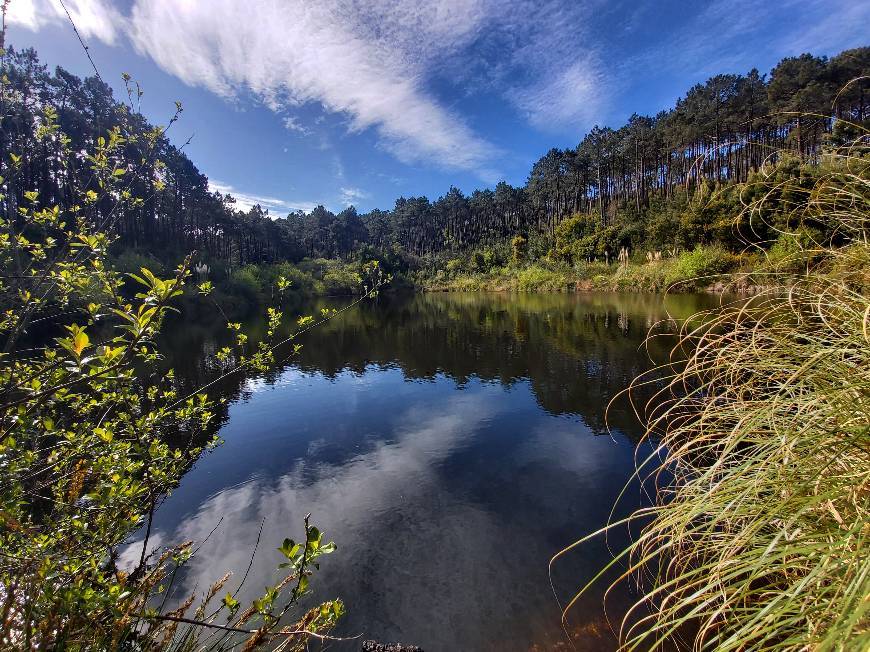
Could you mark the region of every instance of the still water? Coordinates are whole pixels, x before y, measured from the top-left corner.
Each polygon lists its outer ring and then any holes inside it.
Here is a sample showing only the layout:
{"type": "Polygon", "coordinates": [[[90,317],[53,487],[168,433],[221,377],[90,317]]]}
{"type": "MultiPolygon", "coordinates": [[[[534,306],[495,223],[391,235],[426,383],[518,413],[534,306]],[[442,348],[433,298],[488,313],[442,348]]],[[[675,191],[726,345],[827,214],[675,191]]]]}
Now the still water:
{"type": "MultiPolygon", "coordinates": [[[[645,334],[660,320],[685,317],[714,300],[699,296],[591,295],[428,294],[404,297],[383,296],[353,308],[303,337],[303,350],[273,372],[255,379],[231,379],[217,386],[227,401],[219,434],[225,443],[199,460],[157,512],[150,541],[156,546],[209,537],[174,587],[177,596],[203,590],[230,569],[238,582],[247,567],[262,523],[262,538],[241,596],[253,598],[277,578],[278,546],[285,536],[301,539],[305,514],[339,546],[312,580],[315,599],[343,598],[349,612],[335,633],[416,644],[427,650],[552,650],[565,646],[556,600],[549,584],[547,563],[555,552],[605,523],[616,498],[634,469],[634,452],[641,430],[625,400],[614,403],[605,422],[606,404],[634,377],[665,357],[672,341],[661,337],[644,346],[645,334]]],[[[170,365],[193,387],[215,375],[207,359],[224,338],[220,324],[175,322],[169,326],[170,365]]],[[[572,613],[569,629],[579,650],[610,650],[613,646],[599,590],[580,602],[572,613]]],[[[610,558],[604,540],[578,548],[554,568],[556,593],[566,600],[610,558]]],[[[629,597],[625,588],[609,597],[607,615],[617,623],[629,597]]],[[[629,492],[618,514],[640,504],[640,490],[629,492]]],[[[329,645],[336,650],[359,650],[358,642],[329,645]]],[[[615,532],[609,544],[618,548],[626,533],[615,532]]],[[[327,303],[298,308],[311,314],[327,303]]]]}

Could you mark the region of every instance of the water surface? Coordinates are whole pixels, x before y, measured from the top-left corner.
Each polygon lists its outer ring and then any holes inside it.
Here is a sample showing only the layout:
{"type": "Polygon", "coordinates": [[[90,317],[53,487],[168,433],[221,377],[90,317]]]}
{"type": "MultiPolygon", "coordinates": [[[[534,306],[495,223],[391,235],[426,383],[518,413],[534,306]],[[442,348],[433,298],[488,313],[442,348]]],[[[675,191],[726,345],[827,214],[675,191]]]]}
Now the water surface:
{"type": "MultiPolygon", "coordinates": [[[[712,299],[692,296],[592,295],[430,294],[405,297],[384,296],[356,307],[305,336],[301,353],[269,374],[244,381],[231,378],[218,386],[228,402],[220,432],[224,445],[200,459],[157,512],[151,541],[157,546],[209,537],[176,586],[177,596],[205,588],[229,569],[240,579],[248,565],[262,522],[264,532],[241,596],[251,598],[276,579],[277,547],[285,536],[301,539],[305,513],[339,545],[313,580],[316,599],[343,598],[349,611],[336,633],[417,644],[427,650],[551,650],[564,645],[557,604],[548,582],[547,563],[553,553],[606,522],[612,505],[634,468],[634,449],[642,431],[624,400],[614,404],[605,423],[606,403],[650,364],[650,356],[664,360],[670,341],[662,338],[642,346],[648,330],[660,319],[685,317],[712,299]]],[[[174,323],[169,330],[170,363],[191,387],[215,375],[205,360],[223,338],[219,324],[174,323]]],[[[571,631],[579,650],[613,650],[599,591],[593,592],[572,612],[571,631]]],[[[565,600],[610,558],[603,541],[580,547],[554,569],[558,595],[565,600]]],[[[629,596],[617,590],[608,602],[608,616],[617,620],[629,596]]],[[[640,504],[639,491],[631,491],[621,511],[640,504]]],[[[335,644],[332,649],[359,649],[357,644],[335,644]]],[[[625,538],[616,532],[610,544],[617,547],[625,538]]]]}

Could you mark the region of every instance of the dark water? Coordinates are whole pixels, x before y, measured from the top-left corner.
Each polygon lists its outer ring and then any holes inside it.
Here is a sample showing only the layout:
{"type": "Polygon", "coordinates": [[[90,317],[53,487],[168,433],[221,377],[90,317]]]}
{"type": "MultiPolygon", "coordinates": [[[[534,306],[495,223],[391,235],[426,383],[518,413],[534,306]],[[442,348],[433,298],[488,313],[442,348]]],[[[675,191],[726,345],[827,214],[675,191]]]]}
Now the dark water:
{"type": "MultiPolygon", "coordinates": [[[[203,539],[218,527],[190,564],[176,595],[203,590],[229,569],[240,579],[251,557],[260,524],[265,520],[261,542],[242,595],[257,597],[267,582],[276,581],[277,547],[285,536],[302,539],[302,519],[306,514],[339,545],[312,582],[317,600],[341,596],[349,611],[336,633],[418,644],[426,650],[550,650],[564,646],[557,605],[548,581],[547,562],[556,551],[603,525],[633,466],[640,429],[625,400],[616,402],[609,412],[610,434],[606,433],[605,408],[609,400],[650,365],[649,356],[663,360],[671,341],[655,339],[647,352],[641,345],[650,326],[669,315],[680,319],[711,303],[710,297],[626,295],[539,295],[441,294],[382,298],[354,308],[304,337],[302,352],[273,373],[249,381],[229,380],[218,387],[229,400],[220,434],[226,443],[200,459],[157,513],[151,542],[160,545],[203,539]]],[[[170,325],[171,364],[193,386],[214,374],[203,360],[220,343],[220,325],[177,323],[170,325]]],[[[610,558],[603,540],[578,548],[555,567],[554,580],[560,597],[567,599],[610,558]]],[[[572,611],[571,628],[578,649],[613,649],[599,592],[594,591],[572,611]]],[[[608,601],[608,616],[618,621],[629,595],[617,590],[608,601]]],[[[640,503],[640,491],[629,491],[622,512],[640,503]]],[[[332,644],[333,649],[360,649],[358,644],[332,644]]],[[[624,533],[615,532],[610,545],[624,543],[624,533]]],[[[303,308],[310,313],[325,303],[303,308]]]]}

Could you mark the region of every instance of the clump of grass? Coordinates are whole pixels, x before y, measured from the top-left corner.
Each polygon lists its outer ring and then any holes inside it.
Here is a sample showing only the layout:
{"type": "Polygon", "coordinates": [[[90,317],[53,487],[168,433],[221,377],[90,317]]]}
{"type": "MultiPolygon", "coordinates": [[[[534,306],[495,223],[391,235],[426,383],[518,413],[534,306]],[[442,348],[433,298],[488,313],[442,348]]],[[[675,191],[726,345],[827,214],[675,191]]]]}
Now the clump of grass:
{"type": "MultiPolygon", "coordinates": [[[[768,280],[780,286],[750,300],[727,305],[689,320],[682,328],[664,386],[653,401],[636,407],[656,451],[639,465],[638,478],[654,481],[656,494],[652,505],[587,537],[555,556],[553,561],[591,537],[635,521],[644,525],[630,546],[615,557],[610,567],[624,567],[618,581],[637,581],[642,596],[618,627],[623,650],[657,650],[665,646],[697,650],[870,650],[870,242],[870,162],[856,145],[827,155],[825,172],[811,189],[792,188],[803,199],[792,208],[792,223],[827,223],[828,239],[793,247],[802,264],[785,265],[768,280]]],[[[743,218],[764,215],[764,197],[746,208],[743,218]]],[[[649,376],[636,380],[632,388],[662,382],[649,376]]]]}
{"type": "Polygon", "coordinates": [[[703,246],[699,245],[694,250],[682,252],[665,272],[665,284],[675,289],[680,287],[688,289],[709,285],[719,276],[733,268],[736,262],[736,257],[730,254],[720,245],[713,245],[703,246]]]}
{"type": "Polygon", "coordinates": [[[519,291],[564,291],[570,287],[571,283],[566,273],[558,271],[536,264],[537,265],[531,265],[518,271],[516,275],[516,286],[519,291]]]}

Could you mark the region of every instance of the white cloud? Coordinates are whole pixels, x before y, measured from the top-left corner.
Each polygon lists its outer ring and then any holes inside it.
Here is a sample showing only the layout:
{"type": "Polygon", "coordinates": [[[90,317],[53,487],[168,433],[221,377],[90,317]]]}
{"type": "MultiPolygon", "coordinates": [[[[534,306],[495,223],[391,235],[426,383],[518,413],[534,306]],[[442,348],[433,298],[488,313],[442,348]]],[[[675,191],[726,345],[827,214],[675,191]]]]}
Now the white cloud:
{"type": "MultiPolygon", "coordinates": [[[[585,56],[586,70],[578,69],[576,51],[594,52],[583,30],[594,0],[566,4],[557,0],[321,0],[315,4],[307,0],[252,0],[243,4],[233,0],[134,0],[129,16],[122,16],[104,0],[70,0],[87,33],[112,42],[118,32],[125,31],[137,50],[186,83],[206,88],[228,99],[249,91],[277,113],[310,102],[342,117],[350,133],[374,129],[379,145],[404,162],[473,171],[487,183],[500,177],[493,165],[502,152],[476,133],[459,112],[445,105],[430,89],[435,78],[463,88],[470,94],[494,88],[539,127],[560,127],[590,120],[601,104],[602,90],[591,85],[598,75],[589,66],[594,57],[585,56]]],[[[20,0],[19,21],[36,29],[41,25],[34,3],[47,7],[48,0],[20,0]]],[[[293,115],[283,118],[284,127],[303,136],[312,132],[293,115]]],[[[58,5],[50,5],[54,21],[58,5]]]]}
{"type": "Polygon", "coordinates": [[[209,191],[218,192],[225,195],[230,194],[236,201],[235,206],[238,210],[247,211],[258,204],[264,209],[268,209],[275,217],[282,217],[288,213],[298,210],[309,212],[317,206],[316,202],[300,201],[292,201],[279,198],[252,194],[241,191],[228,184],[213,180],[209,180],[209,191]]]}
{"type": "Polygon", "coordinates": [[[603,119],[611,96],[616,86],[611,79],[606,80],[600,64],[603,38],[593,29],[593,17],[607,8],[607,0],[491,0],[489,28],[480,36],[477,60],[465,61],[456,68],[468,71],[469,83],[503,95],[528,122],[542,130],[584,129],[603,119]]]}
{"type": "MultiPolygon", "coordinates": [[[[334,155],[332,161],[332,166],[333,172],[336,178],[340,181],[345,179],[345,169],[341,159],[338,155],[334,155]]],[[[325,148],[329,150],[329,147],[325,148]]]]}
{"type": "Polygon", "coordinates": [[[342,187],[340,190],[340,200],[343,206],[348,207],[357,203],[361,200],[369,198],[370,194],[362,189],[353,187],[342,187]]]}
{"type": "Polygon", "coordinates": [[[301,123],[298,118],[291,116],[286,116],[282,121],[285,128],[289,131],[296,132],[304,136],[311,135],[312,131],[301,123]]]}
{"type": "Polygon", "coordinates": [[[405,162],[425,162],[449,168],[479,170],[498,153],[495,148],[474,132],[459,115],[441,105],[426,89],[425,78],[433,60],[470,42],[485,15],[481,1],[460,5],[447,1],[420,4],[403,0],[381,0],[371,3],[334,0],[316,3],[295,0],[279,4],[269,0],[193,2],[170,0],[137,0],[129,19],[130,36],[137,50],[153,59],[160,67],[190,84],[203,86],[225,97],[233,97],[243,90],[251,91],[273,110],[309,102],[319,102],[326,110],[346,115],[350,132],[376,129],[381,145],[405,162]]]}
{"type": "MultiPolygon", "coordinates": [[[[334,113],[351,133],[373,129],[381,146],[403,161],[473,171],[486,182],[499,176],[493,165],[502,154],[432,90],[436,82],[471,95],[487,92],[502,96],[527,120],[541,130],[583,129],[608,118],[614,96],[626,90],[632,79],[668,70],[703,76],[731,69],[738,71],[797,51],[831,51],[863,43],[863,28],[870,19],[870,5],[852,0],[787,0],[762,6],[752,0],[712,3],[686,13],[686,19],[670,31],[644,37],[644,11],[601,0],[261,0],[133,0],[127,17],[105,0],[65,0],[82,35],[112,43],[126,33],[138,51],[189,84],[204,87],[229,99],[249,91],[283,117],[289,108],[312,102],[328,113],[334,113]],[[630,42],[601,31],[618,12],[625,31],[638,32],[630,42]],[[761,50],[742,47],[748,38],[762,43],[761,50]]],[[[34,30],[67,20],[58,0],[15,0],[10,4],[8,22],[34,30]]],[[[297,117],[284,117],[284,127],[303,136],[313,133],[297,117]]]]}
{"type": "Polygon", "coordinates": [[[539,128],[548,129],[556,127],[573,126],[589,127],[601,118],[604,101],[604,86],[602,77],[598,72],[598,68],[591,59],[577,61],[567,69],[555,73],[538,83],[511,91],[509,97],[532,124],[539,128]]]}
{"type": "MultiPolygon", "coordinates": [[[[123,20],[119,12],[107,2],[103,0],[65,0],[66,7],[81,36],[86,39],[94,37],[109,44],[115,44],[123,20]]],[[[69,18],[58,0],[12,0],[7,9],[6,20],[9,24],[21,26],[35,32],[47,25],[67,22],[69,18]]]]}

